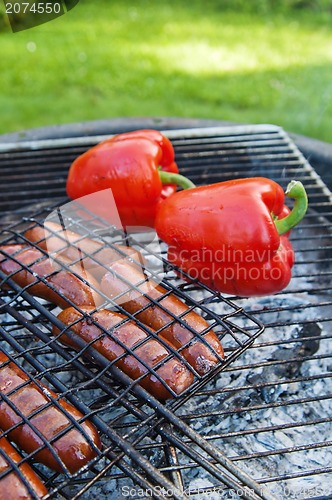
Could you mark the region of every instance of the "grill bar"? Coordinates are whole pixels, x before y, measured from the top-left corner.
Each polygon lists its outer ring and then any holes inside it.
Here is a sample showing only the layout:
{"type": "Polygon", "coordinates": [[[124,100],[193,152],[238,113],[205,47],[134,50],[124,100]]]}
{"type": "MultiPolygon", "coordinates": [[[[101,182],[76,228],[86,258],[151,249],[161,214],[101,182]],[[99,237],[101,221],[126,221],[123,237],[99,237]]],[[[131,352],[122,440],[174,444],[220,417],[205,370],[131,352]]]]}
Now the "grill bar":
{"type": "MultiPolygon", "coordinates": [[[[272,297],[251,300],[213,296],[207,288],[198,290],[195,284],[182,287],[172,279],[167,284],[215,323],[221,314],[223,327],[230,337],[235,327],[235,344],[226,347],[227,359],[223,367],[196,384],[192,392],[156,407],[137,384],[121,385],[114,366],[97,371],[95,364],[61,346],[50,334],[50,324],[55,321],[54,309],[33,302],[28,293],[13,289],[4,299],[2,328],[5,332],[4,338],[13,337],[25,354],[32,353],[43,367],[43,374],[62,380],[68,394],[76,394],[91,414],[106,422],[125,443],[129,442],[137,456],[143,457],[146,467],[163,475],[162,480],[178,488],[178,492],[194,498],[220,490],[224,494],[238,484],[230,472],[226,472],[218,453],[222,449],[231,466],[247,471],[254,480],[258,497],[263,497],[258,487],[265,486],[264,493],[282,499],[290,493],[298,499],[331,497],[331,468],[327,466],[331,456],[331,375],[330,329],[332,321],[331,278],[332,195],[323,181],[297,150],[282,129],[266,125],[166,131],[174,145],[181,172],[198,184],[221,181],[231,178],[263,175],[272,178],[284,186],[293,178],[301,180],[308,191],[310,210],[301,225],[294,229],[291,237],[297,256],[292,282],[286,290],[272,297]],[[54,352],[60,357],[53,367],[43,361],[54,352]],[[82,377],[78,387],[70,379],[78,374],[82,377]],[[89,387],[97,391],[92,403],[89,387]],[[236,304],[229,316],[226,308],[236,304]]],[[[0,205],[3,241],[13,241],[29,223],[42,221],[57,205],[65,203],[65,182],[69,165],[76,156],[107,136],[93,136],[0,145],[1,174],[4,179],[0,205]]],[[[156,485],[156,477],[133,463],[127,454],[118,447],[115,456],[102,451],[104,463],[96,462],[85,477],[79,474],[65,478],[38,471],[52,491],[68,498],[91,498],[102,491],[108,496],[108,483],[120,492],[124,484],[156,485]]],[[[105,433],[106,447],[112,444],[105,433]]]]}
{"type": "MultiPolygon", "coordinates": [[[[116,445],[123,449],[124,453],[120,455],[110,451],[107,453],[117,465],[121,469],[137,482],[146,488],[153,488],[152,484],[148,482],[133,469],[126,464],[124,464],[122,459],[125,455],[130,457],[148,476],[152,476],[154,480],[157,480],[160,485],[166,489],[172,489],[175,499],[187,498],[179,491],[157,470],[140,454],[132,446],[113,431],[101,420],[94,414],[90,419],[102,432],[110,437],[116,445]]],[[[67,394],[67,389],[56,377],[52,376],[51,380],[56,389],[64,393],[69,401],[77,408],[86,414],[90,413],[90,409],[83,404],[81,400],[77,398],[72,394],[67,394]]],[[[44,372],[44,366],[37,362],[33,356],[25,352],[24,357],[35,369],[42,373],[44,372]]],[[[11,346],[15,348],[17,352],[24,352],[20,345],[11,338],[0,327],[0,332],[3,337],[11,346]]],[[[156,489],[155,496],[157,499],[159,494],[156,489]]],[[[21,415],[25,422],[30,425],[28,421],[21,415]]],[[[10,403],[8,399],[5,402],[10,403]]],[[[35,433],[39,432],[35,429],[35,433]]],[[[41,437],[40,432],[38,437],[41,437]]]]}
{"type": "MultiPolygon", "coordinates": [[[[173,434],[161,428],[159,432],[171,443],[189,456],[195,456],[197,461],[209,472],[222,483],[241,492],[244,498],[261,498],[268,500],[275,499],[269,492],[264,492],[260,486],[248,476],[235,466],[218,450],[213,447],[187,426],[162,404],[153,398],[143,389],[138,386],[133,386],[129,379],[114,366],[110,366],[109,361],[93,350],[93,357],[98,359],[98,364],[113,373],[129,387],[141,399],[152,405],[157,414],[162,416],[175,427],[190,438],[190,446],[186,445],[173,434]],[[216,463],[225,468],[245,485],[245,487],[211,464],[210,460],[205,459],[194,453],[192,449],[192,443],[197,445],[217,461],[216,463]],[[253,491],[260,495],[256,497],[252,495],[253,491]],[[251,490],[246,489],[247,485],[251,490]]],[[[172,490],[174,498],[185,498],[184,493],[180,492],[156,470],[133,448],[117,434],[111,431],[97,416],[93,415],[89,419],[122,450],[130,457],[149,475],[151,474],[158,483],[167,490],[172,490]]],[[[117,465],[126,472],[133,479],[138,479],[127,466],[122,465],[122,454],[116,455],[109,452],[110,457],[116,460],[117,465]]],[[[27,292],[22,292],[21,295],[45,316],[51,316],[35,299],[31,298],[27,292]]],[[[90,410],[82,402],[69,393],[67,398],[81,411],[87,414],[90,410]]],[[[24,349],[5,332],[1,332],[3,337],[17,352],[24,352],[24,349]]],[[[25,358],[42,374],[45,368],[29,354],[25,354],[25,358]]],[[[67,393],[66,387],[51,375],[45,375],[58,390],[67,393]]],[[[38,329],[34,329],[34,335],[45,341],[49,340],[38,329]]],[[[9,311],[14,317],[19,315],[13,309],[8,307],[2,300],[3,309],[9,311]]],[[[86,348],[84,341],[78,340],[82,346],[82,350],[86,348]]],[[[13,283],[12,287],[20,292],[20,288],[13,283]]],[[[143,412],[139,418],[147,418],[143,412]]],[[[56,323],[56,319],[52,318],[52,323],[56,323]]],[[[5,273],[0,272],[0,277],[5,273]]],[[[151,432],[150,426],[147,433],[151,432]]],[[[139,484],[143,484],[141,479],[139,484]]]]}

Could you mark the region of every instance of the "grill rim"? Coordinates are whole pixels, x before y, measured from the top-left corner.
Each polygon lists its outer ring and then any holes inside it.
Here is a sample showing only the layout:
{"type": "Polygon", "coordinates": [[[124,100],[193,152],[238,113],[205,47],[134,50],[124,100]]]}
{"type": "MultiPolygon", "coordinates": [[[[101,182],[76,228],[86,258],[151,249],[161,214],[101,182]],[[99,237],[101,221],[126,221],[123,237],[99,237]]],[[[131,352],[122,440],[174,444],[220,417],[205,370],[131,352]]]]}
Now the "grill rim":
{"type": "MultiPolygon", "coordinates": [[[[330,192],[328,191],[329,196],[330,196],[330,192]]],[[[234,130],[233,127],[232,130],[234,130]]],[[[323,184],[325,185],[324,182],[323,184]]],[[[224,129],[223,128],[223,130],[224,130],[224,129]]],[[[320,177],[319,178],[320,180],[320,177]]]]}

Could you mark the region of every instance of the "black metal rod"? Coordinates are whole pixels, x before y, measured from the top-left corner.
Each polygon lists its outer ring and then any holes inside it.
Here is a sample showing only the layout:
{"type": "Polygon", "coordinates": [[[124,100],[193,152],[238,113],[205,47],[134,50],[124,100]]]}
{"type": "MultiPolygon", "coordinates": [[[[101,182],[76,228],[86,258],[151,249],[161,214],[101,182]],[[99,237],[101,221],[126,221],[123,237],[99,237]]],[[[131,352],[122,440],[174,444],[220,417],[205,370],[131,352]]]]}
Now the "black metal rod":
{"type": "MultiPolygon", "coordinates": [[[[320,234],[313,234],[310,248],[301,248],[306,235],[297,230],[292,233],[292,241],[297,252],[301,251],[304,258],[299,264],[303,265],[320,264],[326,272],[330,260],[328,253],[318,260],[312,252],[320,251],[331,252],[332,248],[327,239],[331,237],[327,216],[332,218],[331,205],[332,198],[322,189],[313,172],[279,128],[257,130],[217,132],[211,137],[211,132],[191,131],[186,135],[175,131],[171,135],[181,169],[199,183],[203,182],[202,168],[209,172],[209,181],[216,181],[265,172],[283,185],[291,175],[304,181],[310,196],[310,204],[312,211],[308,213],[300,229],[305,231],[313,225],[320,230],[320,234]]],[[[0,155],[9,188],[14,185],[16,193],[8,193],[8,201],[0,202],[0,209],[8,211],[13,204],[18,207],[31,202],[31,193],[35,193],[35,177],[30,187],[28,180],[32,170],[45,171],[45,160],[58,177],[65,179],[66,171],[72,159],[92,145],[96,139],[92,137],[87,137],[84,144],[80,143],[80,139],[64,140],[64,145],[57,150],[51,142],[34,151],[27,146],[9,155],[0,155]],[[16,175],[22,175],[22,182],[27,186],[20,200],[15,200],[17,193],[17,183],[10,180],[14,164],[16,175]]],[[[304,312],[316,311],[316,318],[327,330],[331,317],[327,309],[332,304],[327,299],[323,305],[322,296],[330,293],[331,287],[327,281],[319,282],[321,272],[316,268],[312,269],[312,273],[303,272],[296,262],[291,287],[284,291],[284,305],[278,309],[289,313],[286,322],[276,320],[266,325],[270,330],[313,322],[309,315],[299,322],[296,317],[292,317],[292,312],[299,308],[304,312]],[[293,293],[314,299],[309,305],[304,302],[298,307],[288,307],[287,300],[293,293]],[[326,313],[320,311],[324,304],[326,313]]],[[[149,424],[158,433],[158,426],[165,422],[165,417],[154,412],[150,415],[133,404],[127,396],[127,388],[122,394],[110,388],[107,391],[103,380],[97,379],[95,374],[91,372],[92,380],[109,395],[141,421],[142,434],[147,433],[149,424]]],[[[331,396],[321,395],[313,396],[306,398],[300,397],[291,401],[280,400],[272,404],[262,405],[241,409],[248,412],[261,409],[283,407],[289,405],[319,402],[331,396]]],[[[258,480],[259,485],[264,482],[282,481],[291,478],[298,478],[331,471],[326,468],[292,473],[258,480]]],[[[233,408],[229,410],[189,414],[180,418],[193,419],[216,414],[221,418],[239,412],[241,408],[233,408]]],[[[274,364],[261,362],[230,367],[225,370],[237,376],[240,370],[251,370],[261,366],[270,367],[274,364]]],[[[264,342],[248,346],[254,356],[256,347],[268,347],[297,342],[297,339],[285,339],[285,341],[264,342]]],[[[267,324],[272,314],[279,311],[271,303],[264,311],[255,309],[254,314],[266,319],[267,324]]],[[[204,389],[204,385],[195,387],[194,396],[220,394],[222,389],[204,389]]],[[[328,380],[329,374],[322,374],[316,376],[306,377],[298,377],[290,382],[311,382],[320,378],[328,380]]],[[[79,368],[80,359],[73,355],[71,367],[79,369],[89,380],[89,369],[83,365],[79,368]]],[[[54,196],[64,190],[60,184],[46,193],[48,204],[55,202],[54,196]]],[[[11,234],[8,230],[2,237],[17,238],[23,221],[19,218],[11,234]]],[[[225,388],[225,397],[254,387],[247,385],[234,388],[225,388]]],[[[191,397],[189,393],[186,397],[166,406],[173,412],[191,397]]],[[[173,469],[176,473],[186,467],[195,467],[195,463],[180,466],[175,463],[173,469]]],[[[255,385],[258,389],[275,385],[269,382],[255,385]]],[[[135,437],[136,430],[134,425],[127,437],[135,437]]],[[[212,441],[219,436],[215,434],[204,438],[212,441]]],[[[45,337],[45,344],[52,348],[57,344],[47,342],[45,337]]],[[[184,436],[185,445],[193,442],[184,436]]],[[[324,334],[319,339],[327,339],[330,335],[324,334]]],[[[265,431],[257,425],[256,432],[265,431]]],[[[305,358],[318,361],[323,358],[305,358]]],[[[246,460],[246,454],[237,459],[246,460]]],[[[29,206],[24,215],[33,209],[29,206]]],[[[252,324],[247,330],[255,330],[252,324]]],[[[129,386],[133,393],[137,388],[129,386]]],[[[233,433],[229,433],[230,437],[238,437],[233,433]]],[[[40,216],[45,212],[38,209],[40,216]]],[[[171,426],[168,431],[173,435],[171,426]]],[[[156,442],[153,446],[162,446],[156,442]]],[[[135,442],[139,443],[140,435],[135,442]]],[[[216,465],[217,460],[211,459],[216,465]]],[[[280,383],[286,383],[284,378],[280,383]]],[[[140,449],[145,449],[143,443],[140,449]]]]}
{"type": "MultiPolygon", "coordinates": [[[[218,457],[216,460],[237,478],[259,495],[261,494],[262,490],[261,486],[236,466],[223,454],[219,450],[208,443],[197,433],[191,429],[164,405],[154,398],[141,387],[134,384],[132,380],[114,366],[110,366],[110,362],[91,347],[88,349],[93,349],[94,355],[98,359],[98,363],[105,367],[109,367],[110,373],[115,373],[118,379],[122,380],[124,384],[128,387],[141,399],[145,400],[149,405],[169,422],[179,429],[185,434],[194,442],[207,452],[214,458],[218,457]],[[212,456],[211,452],[215,453],[212,456]]],[[[224,473],[213,467],[213,472],[221,481],[232,481],[232,485],[241,488],[241,485],[235,483],[227,477],[224,473]]],[[[38,309],[46,309],[37,301],[26,293],[26,299],[30,301],[38,309]]],[[[273,498],[268,492],[264,492],[260,498],[268,500],[273,498]]],[[[60,329],[62,325],[60,321],[52,317],[52,322],[59,323],[60,329]]],[[[86,346],[86,343],[81,339],[77,338],[77,342],[86,346]]],[[[89,409],[84,405],[85,409],[84,413],[88,413],[89,409]]],[[[83,410],[82,403],[80,403],[78,409],[83,410]]],[[[206,466],[211,469],[208,461],[206,461],[206,466]]],[[[77,403],[70,399],[71,402],[77,406],[77,403]]],[[[96,415],[91,420],[95,423],[96,415]]],[[[191,453],[190,446],[186,452],[191,453]]],[[[102,426],[97,428],[103,429],[104,425],[102,422],[102,426]]],[[[23,350],[18,344],[17,348],[23,350]]],[[[58,387],[59,391],[65,389],[58,387]]],[[[122,448],[121,443],[116,443],[122,448]]],[[[41,365],[38,369],[44,369],[41,365]]],[[[103,431],[108,435],[110,433],[103,431]]],[[[53,386],[54,382],[52,378],[53,386]]]]}

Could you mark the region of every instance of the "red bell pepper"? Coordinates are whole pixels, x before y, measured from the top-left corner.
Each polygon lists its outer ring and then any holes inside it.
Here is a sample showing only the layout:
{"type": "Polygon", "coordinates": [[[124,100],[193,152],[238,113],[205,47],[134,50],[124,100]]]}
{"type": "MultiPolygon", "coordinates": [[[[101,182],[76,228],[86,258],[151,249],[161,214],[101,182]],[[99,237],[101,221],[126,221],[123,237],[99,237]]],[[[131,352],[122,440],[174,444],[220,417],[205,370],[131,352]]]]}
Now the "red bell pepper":
{"type": "Polygon", "coordinates": [[[217,291],[240,296],[254,296],[274,294],[287,286],[291,278],[291,269],[294,263],[294,251],[288,238],[290,230],[303,218],[307,208],[307,197],[303,185],[297,181],[291,181],[285,193],[280,185],[268,178],[253,178],[233,180],[181,191],[163,201],[159,208],[156,219],[156,230],[160,238],[168,244],[168,260],[179,267],[185,277],[198,280],[217,291]],[[284,194],[296,201],[291,212],[284,202],[284,194]]]}
{"type": "MultiPolygon", "coordinates": [[[[75,159],[70,168],[68,173],[66,189],[69,198],[75,199],[110,188],[123,226],[144,226],[153,227],[157,208],[161,201],[175,192],[178,184],[184,187],[193,187],[192,183],[178,174],[178,167],[175,161],[173,147],[169,139],[158,131],[146,129],[116,135],[100,143],[75,159]],[[163,173],[167,173],[167,178],[163,184],[163,173]]],[[[107,206],[95,207],[95,213],[104,215],[107,220],[107,206]]],[[[101,206],[106,198],[101,197],[101,206]]],[[[114,214],[109,214],[111,222],[114,214]]]]}

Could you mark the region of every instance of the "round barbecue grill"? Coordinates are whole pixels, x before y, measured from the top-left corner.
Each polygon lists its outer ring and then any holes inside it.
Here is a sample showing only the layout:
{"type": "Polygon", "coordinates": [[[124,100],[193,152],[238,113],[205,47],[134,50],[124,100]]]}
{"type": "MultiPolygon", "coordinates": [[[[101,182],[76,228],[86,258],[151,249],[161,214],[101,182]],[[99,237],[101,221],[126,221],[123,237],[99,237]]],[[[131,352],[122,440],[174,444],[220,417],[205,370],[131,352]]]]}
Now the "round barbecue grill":
{"type": "MultiPolygon", "coordinates": [[[[297,256],[292,281],[286,290],[273,296],[247,299],[220,295],[197,283],[184,284],[169,266],[163,282],[168,293],[174,293],[191,308],[204,317],[218,334],[225,348],[225,359],[206,375],[197,375],[190,389],[164,403],[156,399],[137,383],[122,373],[114,364],[95,352],[93,345],[81,343],[79,353],[63,345],[53,334],[53,326],[64,327],[58,322],[56,306],[31,296],[28,288],[21,288],[10,276],[0,273],[2,288],[0,299],[0,332],[1,348],[21,369],[36,381],[41,381],[80,410],[97,427],[104,445],[87,466],[75,473],[55,473],[37,462],[33,454],[23,454],[23,460],[31,465],[44,482],[52,498],[138,498],[143,497],[200,498],[332,498],[331,439],[331,331],[332,313],[331,290],[331,236],[332,232],[331,147],[313,140],[288,134],[279,127],[268,125],[243,125],[205,121],[161,119],[137,119],[90,122],[7,135],[0,138],[0,159],[2,182],[0,235],[2,244],[23,243],[25,229],[42,225],[44,220],[66,204],[65,185],[68,169],[74,158],[110,134],[141,128],[156,128],[164,131],[172,141],[180,171],[198,185],[240,177],[263,176],[270,177],[285,187],[294,177],[305,185],[309,198],[309,210],[304,220],[292,232],[292,242],[297,256]]],[[[115,240],[99,230],[89,228],[88,235],[112,245],[115,240]]],[[[159,256],[150,248],[147,258],[161,259],[165,265],[166,248],[159,256]]],[[[145,250],[142,241],[135,240],[136,247],[145,250]]]]}

